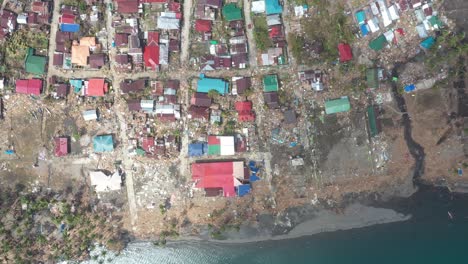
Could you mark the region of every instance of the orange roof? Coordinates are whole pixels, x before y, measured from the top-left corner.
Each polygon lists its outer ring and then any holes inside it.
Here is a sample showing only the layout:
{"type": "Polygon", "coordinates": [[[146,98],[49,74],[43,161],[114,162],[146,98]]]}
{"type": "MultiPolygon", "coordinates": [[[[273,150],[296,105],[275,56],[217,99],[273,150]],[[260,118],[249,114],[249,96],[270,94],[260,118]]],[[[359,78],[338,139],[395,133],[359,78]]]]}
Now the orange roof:
{"type": "Polygon", "coordinates": [[[89,79],[88,82],[88,86],[85,93],[86,96],[104,96],[104,94],[107,89],[104,79],[89,79]]]}
{"type": "Polygon", "coordinates": [[[79,42],[80,42],[80,45],[83,46],[91,47],[96,46],[96,41],[95,37],[82,37],[79,42]]]}
{"type": "Polygon", "coordinates": [[[81,45],[79,46],[72,46],[71,55],[72,53],[71,60],[72,64],[76,64],[80,66],[86,66],[87,64],[87,60],[90,54],[89,49],[87,46],[83,46],[81,45]]]}

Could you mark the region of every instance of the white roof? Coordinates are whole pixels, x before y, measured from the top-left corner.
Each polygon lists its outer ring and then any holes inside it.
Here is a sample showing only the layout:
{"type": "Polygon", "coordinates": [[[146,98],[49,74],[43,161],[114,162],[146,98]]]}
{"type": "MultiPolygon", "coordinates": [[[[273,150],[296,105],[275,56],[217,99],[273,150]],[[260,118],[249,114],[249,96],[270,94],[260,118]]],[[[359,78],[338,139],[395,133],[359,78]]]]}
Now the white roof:
{"type": "Polygon", "coordinates": [[[22,24],[27,24],[27,15],[25,14],[19,14],[17,17],[17,23],[22,24]]]}
{"type": "Polygon", "coordinates": [[[423,11],[420,9],[418,9],[414,11],[418,22],[422,22],[425,18],[423,11]]]}
{"type": "Polygon", "coordinates": [[[393,30],[390,30],[386,32],[385,31],[384,35],[386,39],[389,43],[392,43],[395,36],[393,30]]]}
{"type": "Polygon", "coordinates": [[[121,184],[122,182],[121,177],[118,172],[116,172],[112,175],[108,176],[101,171],[91,171],[90,174],[91,185],[96,187],[95,188],[96,192],[107,192],[111,191],[120,190],[121,188],[121,184]]]}
{"type": "Polygon", "coordinates": [[[380,30],[378,23],[378,19],[375,17],[373,18],[369,20],[368,19],[368,23],[369,29],[370,29],[372,33],[374,33],[380,30]]]}
{"type": "Polygon", "coordinates": [[[85,110],[87,111],[83,111],[83,117],[85,121],[87,121],[96,120],[97,118],[97,114],[96,110],[85,110]]]}
{"type": "Polygon", "coordinates": [[[253,1],[252,4],[251,11],[255,13],[264,13],[265,11],[265,1],[263,0],[259,1],[253,1]]]}
{"type": "Polygon", "coordinates": [[[168,65],[169,63],[169,51],[168,46],[164,44],[160,44],[159,46],[160,50],[159,60],[159,64],[164,65],[168,65]]]}
{"type": "Polygon", "coordinates": [[[235,136],[218,136],[218,138],[220,141],[220,147],[221,155],[233,155],[235,154],[234,137],[235,136]]]}
{"type": "Polygon", "coordinates": [[[267,25],[269,26],[278,25],[282,24],[280,16],[277,14],[273,15],[268,15],[267,18],[267,25]]]}
{"type": "Polygon", "coordinates": [[[163,17],[172,18],[176,18],[176,13],[174,12],[161,12],[160,16],[163,17]]]}
{"type": "Polygon", "coordinates": [[[141,108],[147,109],[151,109],[152,110],[154,106],[154,100],[141,100],[140,103],[141,108]]]}
{"type": "Polygon", "coordinates": [[[172,88],[164,88],[164,95],[176,95],[176,90],[172,88]]]}
{"type": "Polygon", "coordinates": [[[4,78],[0,78],[0,89],[4,89],[4,78]]]}
{"type": "Polygon", "coordinates": [[[423,24],[420,24],[416,26],[416,29],[420,38],[427,38],[428,36],[427,32],[423,24]]]}
{"type": "Polygon", "coordinates": [[[375,2],[373,2],[370,4],[371,10],[373,15],[375,16],[379,14],[379,11],[377,6],[375,2]]]}
{"type": "Polygon", "coordinates": [[[397,5],[393,5],[389,7],[390,18],[393,20],[397,20],[399,19],[398,10],[396,6],[397,5]]]}
{"type": "Polygon", "coordinates": [[[378,0],[377,3],[378,1],[379,8],[382,15],[382,18],[384,27],[386,27],[392,23],[392,21],[390,17],[390,15],[387,8],[385,3],[384,0],[378,0]]]}
{"type": "Polygon", "coordinates": [[[304,8],[301,4],[301,6],[296,6],[294,7],[295,15],[295,16],[302,17],[304,14],[304,8]]]}
{"type": "Polygon", "coordinates": [[[180,21],[180,20],[176,18],[164,17],[158,17],[157,22],[157,28],[159,29],[163,29],[174,30],[179,29],[180,21]]]}

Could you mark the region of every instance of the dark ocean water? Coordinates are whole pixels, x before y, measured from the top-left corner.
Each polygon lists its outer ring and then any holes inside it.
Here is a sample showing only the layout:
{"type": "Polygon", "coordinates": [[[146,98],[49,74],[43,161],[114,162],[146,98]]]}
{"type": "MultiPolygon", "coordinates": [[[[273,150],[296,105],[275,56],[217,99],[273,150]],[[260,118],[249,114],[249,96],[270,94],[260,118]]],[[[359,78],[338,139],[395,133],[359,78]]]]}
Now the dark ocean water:
{"type": "Polygon", "coordinates": [[[414,214],[410,221],[379,225],[364,228],[326,233],[294,239],[259,242],[243,244],[223,244],[207,242],[182,242],[172,243],[162,248],[153,246],[149,243],[132,243],[126,251],[111,262],[116,263],[207,264],[234,264],[247,263],[270,264],[297,263],[328,264],[348,263],[371,264],[384,264],[409,263],[413,264],[446,263],[468,263],[468,200],[466,196],[452,195],[445,191],[431,189],[427,189],[419,192],[408,199],[393,202],[391,206],[402,212],[414,214]],[[452,220],[448,215],[448,211],[454,216],[452,220]]]}

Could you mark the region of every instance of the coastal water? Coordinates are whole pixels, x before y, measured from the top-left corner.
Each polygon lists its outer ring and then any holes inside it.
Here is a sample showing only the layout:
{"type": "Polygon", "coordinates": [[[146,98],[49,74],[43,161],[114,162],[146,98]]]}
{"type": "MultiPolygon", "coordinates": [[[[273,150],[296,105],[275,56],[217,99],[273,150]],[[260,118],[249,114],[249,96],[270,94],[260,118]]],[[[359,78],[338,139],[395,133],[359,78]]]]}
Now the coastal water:
{"type": "Polygon", "coordinates": [[[357,229],[325,233],[293,239],[237,244],[224,244],[209,242],[175,242],[163,247],[156,247],[149,243],[143,242],[130,244],[127,250],[110,262],[115,263],[205,264],[238,264],[242,263],[271,264],[296,263],[328,264],[355,263],[384,264],[409,263],[413,264],[446,263],[468,263],[468,197],[459,195],[454,195],[439,189],[427,188],[407,199],[392,202],[392,207],[406,213],[412,213],[412,219],[407,221],[380,225],[357,229]]]}

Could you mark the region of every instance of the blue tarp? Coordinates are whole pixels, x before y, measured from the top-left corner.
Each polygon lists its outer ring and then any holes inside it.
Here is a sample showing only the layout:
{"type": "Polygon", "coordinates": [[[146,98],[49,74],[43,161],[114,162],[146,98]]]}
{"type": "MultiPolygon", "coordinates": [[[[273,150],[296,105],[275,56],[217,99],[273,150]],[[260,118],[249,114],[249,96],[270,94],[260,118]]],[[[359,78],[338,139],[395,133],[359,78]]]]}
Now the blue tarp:
{"type": "Polygon", "coordinates": [[[75,33],[79,31],[80,29],[80,25],[78,24],[60,24],[60,30],[63,32],[70,32],[75,33]]]}
{"type": "Polygon", "coordinates": [[[367,24],[364,24],[360,26],[361,32],[363,37],[364,36],[365,36],[369,34],[369,29],[367,24]]]}
{"type": "Polygon", "coordinates": [[[411,85],[406,85],[404,89],[406,93],[407,92],[411,92],[415,90],[415,85],[413,84],[409,84],[411,85]]]}
{"type": "Polygon", "coordinates": [[[191,143],[193,144],[189,144],[188,153],[189,156],[191,157],[198,156],[202,156],[206,154],[208,150],[208,147],[206,143],[191,143]]]}
{"type": "Polygon", "coordinates": [[[254,182],[260,180],[260,178],[255,174],[257,173],[252,173],[250,176],[249,180],[250,182],[254,182]]]}
{"type": "Polygon", "coordinates": [[[433,46],[435,42],[435,38],[431,36],[424,40],[420,43],[420,46],[425,49],[429,49],[433,46]]]}
{"type": "Polygon", "coordinates": [[[99,135],[95,137],[94,136],[93,145],[94,152],[100,153],[103,152],[110,152],[114,150],[113,136],[111,135],[99,135]]]}
{"type": "Polygon", "coordinates": [[[15,153],[14,150],[6,150],[4,153],[8,155],[13,155],[15,153]]]}
{"type": "Polygon", "coordinates": [[[237,193],[239,197],[241,197],[247,195],[249,192],[250,194],[251,188],[250,184],[242,184],[244,185],[239,185],[237,188],[237,193]]]}
{"type": "Polygon", "coordinates": [[[266,12],[267,15],[277,14],[281,14],[283,10],[281,5],[280,4],[278,0],[265,0],[265,4],[266,12]]]}

